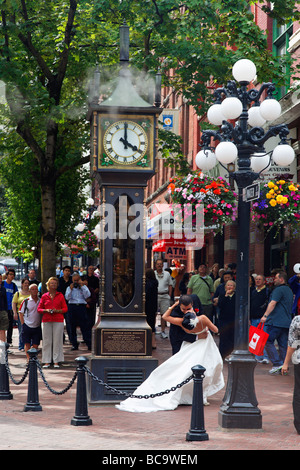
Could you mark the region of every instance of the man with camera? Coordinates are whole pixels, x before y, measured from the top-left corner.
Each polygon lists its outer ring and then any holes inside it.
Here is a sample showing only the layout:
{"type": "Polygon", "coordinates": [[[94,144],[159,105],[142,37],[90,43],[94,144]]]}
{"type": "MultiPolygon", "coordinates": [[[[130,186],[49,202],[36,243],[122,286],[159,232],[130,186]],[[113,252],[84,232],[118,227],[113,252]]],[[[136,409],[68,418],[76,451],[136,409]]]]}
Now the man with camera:
{"type": "Polygon", "coordinates": [[[91,330],[88,325],[87,313],[86,309],[87,301],[86,301],[91,295],[90,291],[86,285],[84,285],[78,273],[73,273],[72,278],[72,283],[68,286],[65,294],[65,298],[68,303],[68,310],[71,330],[71,336],[72,350],[78,350],[77,330],[77,326],[79,326],[81,330],[83,339],[89,350],[91,350],[91,330]]]}

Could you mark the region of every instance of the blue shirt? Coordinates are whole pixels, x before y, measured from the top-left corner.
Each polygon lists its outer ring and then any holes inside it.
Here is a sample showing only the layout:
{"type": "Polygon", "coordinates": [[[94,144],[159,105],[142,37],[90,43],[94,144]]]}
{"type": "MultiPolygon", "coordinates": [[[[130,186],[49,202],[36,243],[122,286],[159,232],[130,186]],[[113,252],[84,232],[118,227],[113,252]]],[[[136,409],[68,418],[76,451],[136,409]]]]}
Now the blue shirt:
{"type": "Polygon", "coordinates": [[[270,301],[275,301],[277,302],[273,310],[269,315],[265,323],[266,325],[270,325],[281,328],[289,328],[292,318],[293,294],[292,290],[286,285],[280,285],[275,288],[271,293],[270,297],[270,301]]]}
{"type": "Polygon", "coordinates": [[[4,279],[4,286],[6,290],[7,302],[7,308],[8,310],[12,310],[12,300],[15,293],[16,292],[18,291],[18,287],[17,286],[14,282],[8,283],[4,279]]]}
{"type": "Polygon", "coordinates": [[[83,285],[82,286],[75,288],[74,286],[72,290],[68,285],[65,295],[65,298],[68,302],[70,304],[87,304],[86,299],[91,296],[91,294],[87,286],[83,285]]]}

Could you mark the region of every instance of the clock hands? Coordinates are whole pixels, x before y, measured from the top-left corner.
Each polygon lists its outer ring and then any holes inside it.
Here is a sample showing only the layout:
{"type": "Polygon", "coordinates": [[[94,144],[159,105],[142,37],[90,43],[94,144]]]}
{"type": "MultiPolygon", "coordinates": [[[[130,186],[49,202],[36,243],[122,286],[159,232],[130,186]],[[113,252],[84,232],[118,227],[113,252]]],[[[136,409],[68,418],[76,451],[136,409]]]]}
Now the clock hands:
{"type": "Polygon", "coordinates": [[[120,141],[122,141],[124,143],[124,147],[126,150],[128,146],[127,135],[127,131],[128,125],[125,121],[124,126],[124,137],[123,141],[121,138],[120,141]]]}
{"type": "Polygon", "coordinates": [[[132,150],[137,151],[138,149],[136,145],[134,145],[130,144],[126,139],[122,138],[118,139],[124,144],[124,147],[126,150],[129,146],[132,150]]]}
{"type": "Polygon", "coordinates": [[[125,121],[124,126],[124,138],[123,138],[118,139],[124,144],[124,149],[127,149],[129,147],[133,149],[135,152],[137,149],[137,147],[136,146],[129,143],[127,139],[127,131],[128,125],[125,121]]]}

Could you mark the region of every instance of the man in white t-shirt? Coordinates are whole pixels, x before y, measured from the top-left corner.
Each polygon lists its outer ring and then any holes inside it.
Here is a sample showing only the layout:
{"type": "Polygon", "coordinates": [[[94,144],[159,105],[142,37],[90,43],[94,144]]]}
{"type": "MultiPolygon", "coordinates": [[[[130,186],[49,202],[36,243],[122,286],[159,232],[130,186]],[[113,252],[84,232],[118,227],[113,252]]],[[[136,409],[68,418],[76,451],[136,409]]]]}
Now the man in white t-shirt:
{"type": "MultiPolygon", "coordinates": [[[[160,311],[161,317],[166,311],[170,306],[170,298],[172,291],[173,286],[173,282],[169,272],[163,270],[163,260],[158,259],[155,264],[156,269],[155,272],[156,278],[158,282],[158,308],[160,311]]],[[[161,335],[163,339],[168,338],[168,336],[165,332],[166,324],[165,320],[161,319],[161,335]]]]}
{"type": "Polygon", "coordinates": [[[22,326],[22,332],[27,359],[29,360],[29,356],[27,351],[32,347],[37,349],[42,338],[41,323],[41,315],[37,312],[37,308],[40,300],[38,296],[38,286],[34,284],[29,285],[30,297],[23,301],[20,307],[19,313],[20,319],[22,326]]]}

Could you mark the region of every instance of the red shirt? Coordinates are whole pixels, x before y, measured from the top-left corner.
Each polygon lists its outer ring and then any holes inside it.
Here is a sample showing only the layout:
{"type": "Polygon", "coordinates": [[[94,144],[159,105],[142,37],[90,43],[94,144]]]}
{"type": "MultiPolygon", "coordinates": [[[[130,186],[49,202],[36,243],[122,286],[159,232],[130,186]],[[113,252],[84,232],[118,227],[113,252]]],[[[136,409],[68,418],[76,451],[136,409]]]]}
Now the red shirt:
{"type": "Polygon", "coordinates": [[[38,308],[38,312],[43,315],[42,322],[64,322],[64,315],[68,310],[67,304],[63,295],[61,292],[56,292],[55,297],[52,299],[48,291],[47,293],[43,294],[40,301],[38,308]],[[44,309],[49,309],[62,310],[62,313],[56,313],[56,312],[52,314],[48,312],[43,312],[44,309]]]}

